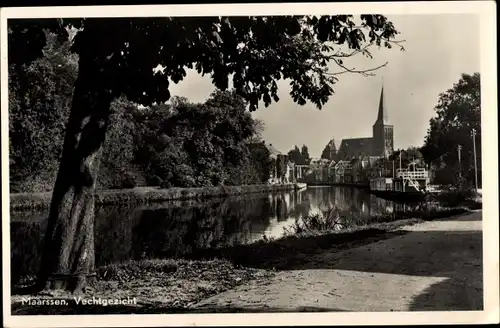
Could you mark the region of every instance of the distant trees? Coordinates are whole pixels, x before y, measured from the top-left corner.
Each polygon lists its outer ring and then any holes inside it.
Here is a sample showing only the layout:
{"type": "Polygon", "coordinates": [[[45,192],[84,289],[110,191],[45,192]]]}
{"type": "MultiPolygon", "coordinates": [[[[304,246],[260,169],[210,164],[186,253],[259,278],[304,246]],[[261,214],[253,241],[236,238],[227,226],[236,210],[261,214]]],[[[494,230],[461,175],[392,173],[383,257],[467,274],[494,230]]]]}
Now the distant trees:
{"type": "Polygon", "coordinates": [[[10,63],[9,68],[9,151],[11,192],[38,192],[52,189],[56,175],[61,153],[65,124],[68,118],[73,90],[78,71],[77,66],[77,56],[69,52],[70,42],[59,42],[54,34],[48,32],[41,36],[46,38],[47,42],[41,57],[30,63],[10,63]]]}
{"type": "Polygon", "coordinates": [[[129,101],[126,98],[122,97],[114,101],[111,106],[110,127],[106,134],[106,141],[103,147],[103,154],[101,158],[97,183],[97,189],[131,188],[140,185],[145,185],[145,171],[136,162],[138,145],[137,140],[139,133],[135,116],[138,112],[137,105],[129,101]]]}
{"type": "MultiPolygon", "coordinates": [[[[261,138],[265,123],[253,119],[247,110],[245,101],[233,91],[217,91],[203,104],[190,103],[186,98],[174,97],[167,103],[143,108],[121,96],[112,102],[109,127],[103,147],[96,187],[100,189],[119,188],[129,188],[141,185],[156,185],[164,187],[189,187],[200,186],[254,184],[264,183],[268,179],[271,165],[270,155],[261,138]]],[[[73,86],[77,73],[75,58],[68,52],[68,44],[61,44],[52,34],[47,34],[48,42],[43,56],[28,66],[10,66],[11,75],[10,110],[10,171],[12,192],[27,192],[50,191],[55,178],[63,141],[64,123],[68,118],[73,86]]]]}
{"type": "Polygon", "coordinates": [[[279,179],[283,178],[285,175],[287,171],[287,163],[289,159],[288,155],[278,154],[276,158],[276,163],[275,161],[276,169],[276,177],[279,179]]]}
{"type": "MultiPolygon", "coordinates": [[[[78,56],[70,52],[70,41],[60,42],[54,33],[45,32],[46,44],[42,51],[42,56],[29,64],[9,63],[9,132],[10,182],[11,192],[42,192],[52,190],[62,150],[65,127],[69,114],[74,86],[78,72],[78,56]]],[[[131,176],[140,174],[132,167],[135,128],[131,114],[138,106],[120,97],[111,104],[110,128],[107,132],[107,139],[100,166],[100,173],[97,184],[99,188],[120,188],[133,186],[142,179],[131,176]]]]}
{"type": "Polygon", "coordinates": [[[296,144],[294,148],[295,149],[290,150],[287,155],[289,159],[293,162],[298,165],[306,165],[310,163],[310,159],[308,151],[308,147],[305,145],[303,145],[300,150],[296,144]]]}
{"type": "Polygon", "coordinates": [[[309,164],[311,159],[308,151],[308,147],[305,145],[303,145],[301,149],[301,155],[303,160],[303,164],[305,165],[309,164]]]}
{"type": "Polygon", "coordinates": [[[435,171],[436,182],[443,184],[455,183],[460,174],[471,186],[474,182],[474,163],[472,129],[476,130],[476,146],[478,177],[478,182],[481,186],[481,108],[480,73],[463,74],[458,82],[450,89],[440,95],[438,103],[435,109],[437,116],[430,119],[430,126],[423,146],[421,150],[425,159],[435,171]],[[458,155],[458,146],[461,146],[460,155],[460,162],[458,155]]]}
{"type": "Polygon", "coordinates": [[[418,164],[423,165],[423,156],[419,148],[413,146],[406,149],[399,149],[393,152],[389,157],[389,161],[395,161],[398,167],[400,162],[403,168],[405,168],[414,161],[418,164]],[[400,157],[401,154],[401,159],[400,157]]]}
{"type": "Polygon", "coordinates": [[[288,156],[291,161],[298,165],[302,164],[304,160],[303,161],[302,155],[299,148],[295,145],[294,149],[293,149],[288,152],[288,156]]]}
{"type": "Polygon", "coordinates": [[[210,186],[224,184],[251,184],[264,182],[268,177],[269,168],[267,163],[269,154],[262,142],[252,143],[248,141],[254,136],[256,124],[246,109],[243,99],[232,92],[217,91],[203,104],[195,104],[183,101],[177,103],[175,108],[171,105],[154,106],[143,110],[138,115],[139,133],[137,143],[139,143],[137,160],[147,174],[147,180],[150,185],[158,184],[164,187],[181,187],[210,186]]]}
{"type": "Polygon", "coordinates": [[[255,173],[256,177],[256,181],[264,183],[269,179],[270,175],[273,165],[273,160],[271,159],[269,150],[266,146],[264,141],[260,142],[249,144],[249,148],[251,157],[251,167],[255,173]]]}

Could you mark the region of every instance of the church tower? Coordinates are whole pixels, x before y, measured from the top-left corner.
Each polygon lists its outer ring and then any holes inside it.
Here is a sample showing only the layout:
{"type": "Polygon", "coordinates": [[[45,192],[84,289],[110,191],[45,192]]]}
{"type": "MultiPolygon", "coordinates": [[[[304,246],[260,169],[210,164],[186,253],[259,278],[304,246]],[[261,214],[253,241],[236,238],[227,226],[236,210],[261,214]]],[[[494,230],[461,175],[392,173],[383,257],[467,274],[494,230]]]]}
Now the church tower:
{"type": "Polygon", "coordinates": [[[388,119],[387,111],[385,102],[384,91],[383,86],[382,86],[379,104],[377,120],[373,126],[373,146],[372,148],[373,156],[379,156],[388,158],[392,153],[394,149],[393,140],[393,125],[391,125],[388,119]]]}
{"type": "Polygon", "coordinates": [[[337,149],[335,141],[335,138],[332,138],[330,142],[330,152],[329,156],[330,160],[334,160],[337,161],[337,149]]]}

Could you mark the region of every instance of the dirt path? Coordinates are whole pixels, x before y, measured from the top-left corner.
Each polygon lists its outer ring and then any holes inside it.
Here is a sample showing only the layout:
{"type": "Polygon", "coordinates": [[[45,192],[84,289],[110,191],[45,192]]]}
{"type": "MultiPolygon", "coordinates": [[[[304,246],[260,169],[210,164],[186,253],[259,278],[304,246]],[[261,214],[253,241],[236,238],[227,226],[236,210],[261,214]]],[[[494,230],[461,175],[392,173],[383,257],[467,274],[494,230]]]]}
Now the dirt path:
{"type": "Polygon", "coordinates": [[[194,310],[206,312],[247,311],[407,311],[446,310],[481,310],[483,306],[482,259],[482,212],[477,212],[460,217],[440,220],[400,228],[406,233],[399,236],[341,252],[326,252],[312,256],[308,262],[291,270],[282,271],[269,281],[255,281],[204,300],[194,306],[194,310]]]}

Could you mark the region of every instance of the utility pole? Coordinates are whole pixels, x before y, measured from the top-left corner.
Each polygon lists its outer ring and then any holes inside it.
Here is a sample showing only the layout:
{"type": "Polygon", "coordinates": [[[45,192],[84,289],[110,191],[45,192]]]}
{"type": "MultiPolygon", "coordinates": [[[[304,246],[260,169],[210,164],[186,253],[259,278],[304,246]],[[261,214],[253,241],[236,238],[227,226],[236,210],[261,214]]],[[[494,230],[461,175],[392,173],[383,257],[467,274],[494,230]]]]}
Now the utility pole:
{"type": "Polygon", "coordinates": [[[405,192],[405,182],[403,173],[401,172],[402,166],[402,151],[400,148],[399,157],[399,168],[402,175],[401,176],[402,191],[405,192]]]}
{"type": "Polygon", "coordinates": [[[460,179],[462,177],[462,173],[461,158],[461,152],[462,146],[460,145],[457,146],[458,154],[459,170],[459,175],[460,179]]]}
{"type": "Polygon", "coordinates": [[[472,130],[473,144],[474,161],[475,173],[475,181],[476,193],[478,189],[477,174],[477,166],[476,145],[475,140],[476,130],[473,128],[472,130]]]}
{"type": "Polygon", "coordinates": [[[402,165],[402,150],[400,150],[399,155],[399,168],[401,171],[402,165]]]}

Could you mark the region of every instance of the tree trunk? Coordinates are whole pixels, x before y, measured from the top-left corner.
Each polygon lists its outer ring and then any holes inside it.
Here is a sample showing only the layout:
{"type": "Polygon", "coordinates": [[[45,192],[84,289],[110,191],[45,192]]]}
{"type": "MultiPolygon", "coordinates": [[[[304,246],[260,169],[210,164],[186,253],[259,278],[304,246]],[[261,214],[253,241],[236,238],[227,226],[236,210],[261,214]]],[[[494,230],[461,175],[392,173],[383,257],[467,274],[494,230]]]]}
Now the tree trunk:
{"type": "Polygon", "coordinates": [[[100,156],[100,150],[104,141],[109,118],[110,105],[113,100],[105,81],[109,81],[104,74],[104,62],[88,56],[81,56],[79,62],[79,75],[75,85],[72,106],[67,126],[60,165],[53,192],[40,270],[38,275],[36,289],[61,289],[76,293],[84,291],[87,285],[92,285],[95,280],[94,214],[94,196],[100,156]]]}

